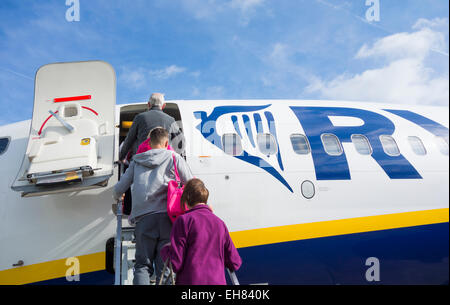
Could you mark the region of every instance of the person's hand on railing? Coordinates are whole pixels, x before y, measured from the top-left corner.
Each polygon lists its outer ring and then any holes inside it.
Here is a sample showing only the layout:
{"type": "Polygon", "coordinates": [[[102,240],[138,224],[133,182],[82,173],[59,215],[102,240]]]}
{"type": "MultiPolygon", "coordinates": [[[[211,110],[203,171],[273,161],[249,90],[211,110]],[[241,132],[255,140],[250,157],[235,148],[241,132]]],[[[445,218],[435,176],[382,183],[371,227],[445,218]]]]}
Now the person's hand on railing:
{"type": "Polygon", "coordinates": [[[117,205],[121,204],[121,210],[123,210],[123,204],[125,196],[125,194],[121,194],[123,195],[117,197],[113,194],[112,198],[113,198],[112,210],[115,216],[116,215],[117,217],[117,205]]]}

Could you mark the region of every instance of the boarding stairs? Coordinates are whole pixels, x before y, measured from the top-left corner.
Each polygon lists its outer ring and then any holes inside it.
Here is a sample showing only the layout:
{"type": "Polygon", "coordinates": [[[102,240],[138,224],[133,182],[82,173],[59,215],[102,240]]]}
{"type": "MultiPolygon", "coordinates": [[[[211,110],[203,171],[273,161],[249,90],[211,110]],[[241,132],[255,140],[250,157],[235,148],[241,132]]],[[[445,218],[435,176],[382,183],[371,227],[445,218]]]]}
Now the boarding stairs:
{"type": "Polygon", "coordinates": [[[115,206],[117,222],[116,233],[114,244],[114,264],[115,278],[114,285],[133,285],[133,271],[135,260],[136,245],[134,235],[134,227],[130,226],[124,226],[124,222],[128,222],[126,218],[124,220],[123,207],[123,202],[119,201],[115,206]],[[115,271],[119,269],[119,273],[115,271]]]}

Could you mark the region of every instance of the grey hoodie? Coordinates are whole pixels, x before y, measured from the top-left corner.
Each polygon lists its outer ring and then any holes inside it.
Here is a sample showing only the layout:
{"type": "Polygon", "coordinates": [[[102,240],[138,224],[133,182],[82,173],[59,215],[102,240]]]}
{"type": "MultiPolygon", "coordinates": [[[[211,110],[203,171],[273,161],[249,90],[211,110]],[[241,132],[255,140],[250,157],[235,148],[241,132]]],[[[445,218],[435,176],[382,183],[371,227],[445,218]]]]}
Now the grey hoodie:
{"type": "Polygon", "coordinates": [[[136,222],[144,215],[162,213],[167,213],[167,200],[168,182],[175,179],[175,175],[172,155],[175,155],[177,168],[182,184],[186,184],[188,180],[193,178],[191,171],[184,159],[176,152],[165,149],[153,149],[146,152],[138,154],[133,157],[129,167],[115,186],[113,195],[116,200],[131,186],[132,200],[132,209],[130,217],[131,223],[136,222]]]}

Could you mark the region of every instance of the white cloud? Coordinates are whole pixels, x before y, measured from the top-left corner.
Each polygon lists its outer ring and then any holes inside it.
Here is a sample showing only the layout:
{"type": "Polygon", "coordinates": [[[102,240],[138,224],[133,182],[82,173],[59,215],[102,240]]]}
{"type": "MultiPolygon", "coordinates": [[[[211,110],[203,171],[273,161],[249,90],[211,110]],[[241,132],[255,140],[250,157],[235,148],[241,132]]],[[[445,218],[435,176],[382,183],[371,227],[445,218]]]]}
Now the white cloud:
{"type": "Polygon", "coordinates": [[[245,12],[253,8],[262,4],[266,0],[232,0],[230,4],[230,5],[232,8],[236,8],[244,12],[245,12]]]}
{"type": "Polygon", "coordinates": [[[259,7],[263,5],[265,1],[266,0],[232,0],[229,4],[232,10],[233,9],[237,10],[240,12],[239,17],[239,23],[244,26],[247,26],[254,15],[257,7],[259,7]]]}
{"type": "Polygon", "coordinates": [[[183,8],[191,14],[197,19],[209,19],[222,10],[223,6],[219,4],[216,0],[181,0],[181,4],[183,8]]]}
{"type": "Polygon", "coordinates": [[[354,100],[412,104],[449,105],[448,44],[448,34],[434,29],[446,23],[448,29],[448,20],[437,19],[431,20],[421,19],[412,27],[417,31],[410,33],[397,33],[378,40],[371,45],[364,44],[355,55],[355,60],[384,60],[384,65],[378,68],[367,70],[355,75],[344,73],[329,81],[318,78],[310,81],[310,85],[306,88],[305,93],[318,93],[322,98],[349,100],[354,100]],[[439,74],[430,63],[430,57],[439,57],[438,62],[445,63],[447,68],[439,74]]]}
{"type": "Polygon", "coordinates": [[[372,46],[368,46],[367,44],[363,45],[356,55],[356,58],[365,58],[378,56],[390,59],[405,58],[423,58],[428,55],[431,51],[438,50],[442,53],[446,53],[445,38],[443,33],[434,31],[429,28],[423,28],[418,31],[411,33],[398,33],[383,38],[375,42],[372,46]]]}
{"type": "Polygon", "coordinates": [[[119,77],[121,82],[122,82],[127,86],[133,88],[140,88],[144,86],[147,82],[145,69],[141,68],[136,68],[124,67],[119,77]]]}
{"type": "Polygon", "coordinates": [[[278,64],[286,62],[288,55],[288,47],[286,44],[280,43],[275,43],[273,46],[273,47],[269,56],[272,62],[276,64],[278,64]]]}
{"type": "Polygon", "coordinates": [[[423,19],[425,18],[420,18],[413,26],[412,28],[414,29],[433,28],[441,30],[446,29],[448,30],[449,22],[447,18],[434,18],[433,20],[423,19]]]}
{"type": "Polygon", "coordinates": [[[191,96],[196,97],[198,97],[200,95],[200,91],[197,87],[193,87],[192,89],[191,96]]]}
{"type": "MultiPolygon", "coordinates": [[[[260,76],[260,80],[265,87],[269,87],[276,88],[277,91],[281,90],[288,93],[288,96],[292,96],[293,92],[292,86],[294,81],[298,87],[298,84],[305,81],[310,83],[317,78],[316,76],[303,66],[296,63],[292,60],[292,56],[296,54],[299,51],[294,47],[285,43],[277,42],[271,46],[267,54],[261,56],[261,60],[270,67],[270,71],[260,76]]],[[[301,96],[293,96],[297,98],[301,96]]]]}
{"type": "Polygon", "coordinates": [[[262,5],[266,0],[233,0],[229,1],[209,0],[181,0],[181,6],[195,18],[201,20],[216,20],[217,16],[223,13],[232,12],[236,10],[239,11],[238,17],[241,24],[243,25],[247,25],[253,12],[255,8],[262,5]]]}
{"type": "Polygon", "coordinates": [[[192,90],[191,95],[193,98],[204,99],[223,99],[225,96],[225,90],[223,86],[210,86],[208,87],[203,88],[193,87],[192,90]]]}
{"type": "Polygon", "coordinates": [[[306,89],[311,92],[318,91],[325,98],[345,100],[354,100],[411,104],[425,104],[448,105],[449,94],[448,77],[431,77],[432,71],[424,66],[421,61],[413,59],[404,59],[391,62],[388,66],[378,69],[367,70],[360,74],[352,76],[342,75],[328,82],[317,80],[306,89]]]}
{"type": "Polygon", "coordinates": [[[152,70],[148,70],[141,67],[137,68],[129,67],[130,66],[123,67],[119,78],[121,82],[130,87],[135,88],[141,88],[151,83],[151,79],[166,80],[188,70],[186,68],[175,65],[171,65],[162,69],[152,70]]]}
{"type": "Polygon", "coordinates": [[[195,78],[199,78],[201,74],[201,72],[199,71],[194,71],[190,73],[191,76],[195,78]]]}
{"type": "Polygon", "coordinates": [[[210,99],[219,99],[224,98],[225,94],[225,90],[223,86],[210,86],[212,87],[207,87],[204,93],[205,98],[210,99]]]}
{"type": "Polygon", "coordinates": [[[186,71],[186,68],[177,66],[175,65],[171,65],[169,66],[159,70],[153,70],[149,71],[150,76],[160,79],[167,79],[181,73],[186,71]]]}

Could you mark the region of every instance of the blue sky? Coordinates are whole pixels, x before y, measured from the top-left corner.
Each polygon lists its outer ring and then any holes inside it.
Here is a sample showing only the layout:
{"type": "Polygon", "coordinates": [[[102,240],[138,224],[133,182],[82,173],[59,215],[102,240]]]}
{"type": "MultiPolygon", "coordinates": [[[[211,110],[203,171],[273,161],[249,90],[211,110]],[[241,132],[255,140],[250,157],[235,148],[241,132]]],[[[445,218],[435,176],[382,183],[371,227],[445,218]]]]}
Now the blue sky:
{"type": "Polygon", "coordinates": [[[167,99],[242,99],[269,98],[278,99],[337,99],[448,106],[449,100],[449,2],[442,0],[380,0],[380,22],[366,21],[366,0],[208,0],[80,0],[80,22],[68,22],[65,17],[68,7],[65,0],[0,0],[0,125],[31,118],[34,88],[33,78],[36,71],[42,65],[53,62],[76,61],[100,59],[112,63],[117,75],[117,104],[145,101],[152,92],[164,92],[167,99]]]}

